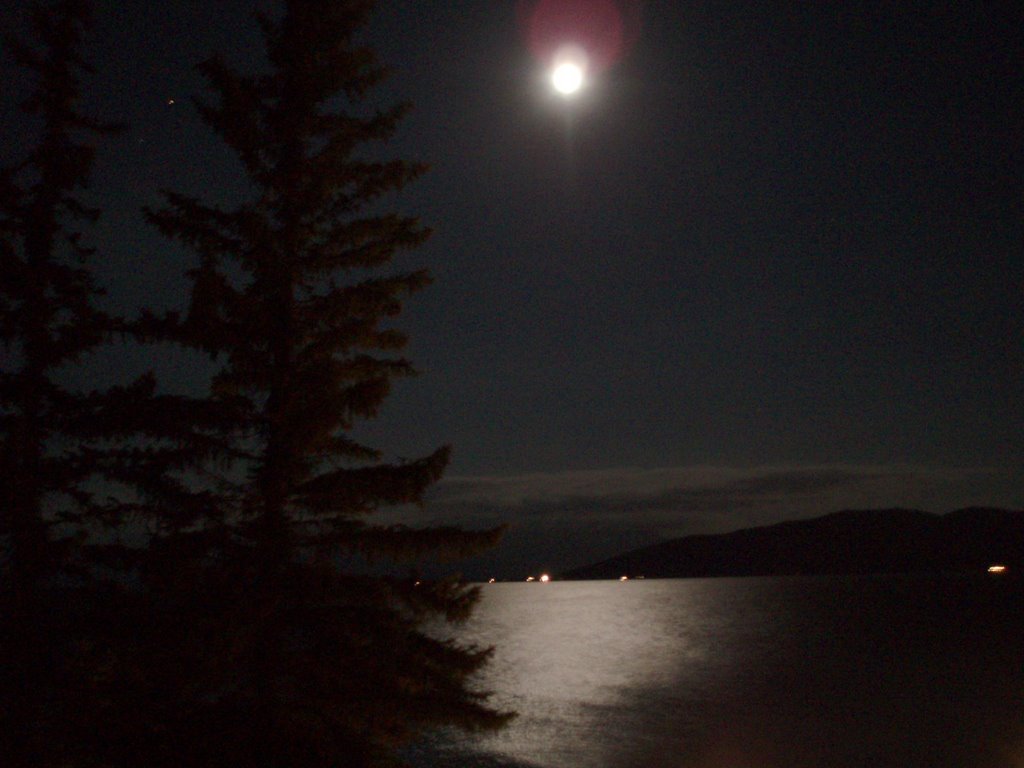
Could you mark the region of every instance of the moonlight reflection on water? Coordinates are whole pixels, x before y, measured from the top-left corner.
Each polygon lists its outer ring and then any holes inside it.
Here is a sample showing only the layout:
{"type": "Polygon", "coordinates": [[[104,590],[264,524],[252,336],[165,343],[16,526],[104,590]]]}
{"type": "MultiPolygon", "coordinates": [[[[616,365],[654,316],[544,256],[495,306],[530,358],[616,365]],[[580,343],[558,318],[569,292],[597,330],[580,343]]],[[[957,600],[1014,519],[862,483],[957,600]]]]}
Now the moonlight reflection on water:
{"type": "Polygon", "coordinates": [[[741,764],[763,768],[929,766],[940,768],[1021,765],[1024,758],[1024,622],[1019,611],[1020,585],[989,578],[888,576],[882,577],[614,581],[487,585],[480,608],[463,635],[466,640],[499,647],[480,687],[495,691],[494,704],[521,714],[505,732],[479,739],[453,736],[417,766],[523,766],[591,768],[703,768],[741,764]]]}

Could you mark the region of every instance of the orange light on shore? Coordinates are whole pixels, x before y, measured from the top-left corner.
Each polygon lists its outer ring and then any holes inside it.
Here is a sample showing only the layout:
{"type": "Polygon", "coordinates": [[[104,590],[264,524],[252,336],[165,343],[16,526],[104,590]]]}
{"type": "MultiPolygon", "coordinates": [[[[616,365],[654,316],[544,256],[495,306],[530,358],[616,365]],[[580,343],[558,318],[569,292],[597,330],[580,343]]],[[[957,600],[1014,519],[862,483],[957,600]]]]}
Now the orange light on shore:
{"type": "Polygon", "coordinates": [[[525,580],[527,582],[533,582],[536,580],[535,577],[531,576],[527,576],[525,580]]]}
{"type": "Polygon", "coordinates": [[[629,580],[629,577],[626,575],[624,575],[619,578],[620,582],[624,582],[629,580]]]}
{"type": "Polygon", "coordinates": [[[998,564],[994,564],[987,568],[988,573],[998,574],[1003,573],[1007,570],[1005,565],[998,564]]]}
{"type": "Polygon", "coordinates": [[[550,581],[550,576],[546,573],[541,575],[539,581],[543,583],[546,583],[550,581]]]}

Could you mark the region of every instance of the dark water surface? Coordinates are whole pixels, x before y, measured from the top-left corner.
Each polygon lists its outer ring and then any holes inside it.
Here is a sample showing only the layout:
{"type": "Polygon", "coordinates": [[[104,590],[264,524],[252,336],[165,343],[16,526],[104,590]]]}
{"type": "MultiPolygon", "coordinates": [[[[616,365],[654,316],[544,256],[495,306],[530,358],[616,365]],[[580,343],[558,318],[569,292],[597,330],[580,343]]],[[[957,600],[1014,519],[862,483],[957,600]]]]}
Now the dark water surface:
{"type": "Polygon", "coordinates": [[[488,585],[476,616],[462,632],[463,639],[499,648],[482,682],[498,707],[515,709],[521,715],[505,732],[480,738],[448,733],[414,751],[410,759],[423,768],[534,766],[549,768],[797,768],[801,766],[876,768],[1024,768],[1024,594],[1020,581],[981,574],[974,576],[894,576],[571,582],[488,585]]]}

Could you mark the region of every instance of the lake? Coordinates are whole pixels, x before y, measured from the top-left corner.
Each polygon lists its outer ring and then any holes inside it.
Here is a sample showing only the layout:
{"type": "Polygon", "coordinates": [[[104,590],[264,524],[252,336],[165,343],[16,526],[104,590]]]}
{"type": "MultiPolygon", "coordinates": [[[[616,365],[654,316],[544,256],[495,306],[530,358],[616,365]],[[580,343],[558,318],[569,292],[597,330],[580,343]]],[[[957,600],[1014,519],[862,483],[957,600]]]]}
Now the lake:
{"type": "Polygon", "coordinates": [[[444,733],[409,753],[413,765],[423,768],[661,768],[797,768],[801,766],[876,768],[1024,768],[1024,593],[1019,580],[982,574],[967,576],[875,576],[513,583],[486,585],[476,615],[460,632],[464,640],[498,647],[492,663],[480,680],[498,707],[516,710],[520,716],[502,733],[478,737],[444,733]]]}

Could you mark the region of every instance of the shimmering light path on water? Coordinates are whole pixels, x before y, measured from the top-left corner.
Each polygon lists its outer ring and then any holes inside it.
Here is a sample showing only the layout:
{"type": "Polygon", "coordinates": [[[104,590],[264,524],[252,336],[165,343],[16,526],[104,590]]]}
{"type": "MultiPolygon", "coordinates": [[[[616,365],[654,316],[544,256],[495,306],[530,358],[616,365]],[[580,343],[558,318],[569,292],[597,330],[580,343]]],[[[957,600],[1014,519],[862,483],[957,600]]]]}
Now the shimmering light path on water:
{"type": "Polygon", "coordinates": [[[826,767],[1024,767],[1024,609],[1020,584],[983,575],[978,578],[905,576],[820,578],[669,580],[487,585],[481,607],[463,635],[469,641],[498,645],[498,653],[481,685],[495,692],[495,704],[521,713],[505,733],[478,739],[448,734],[414,756],[416,764],[433,768],[503,766],[597,768],[826,767]]]}

